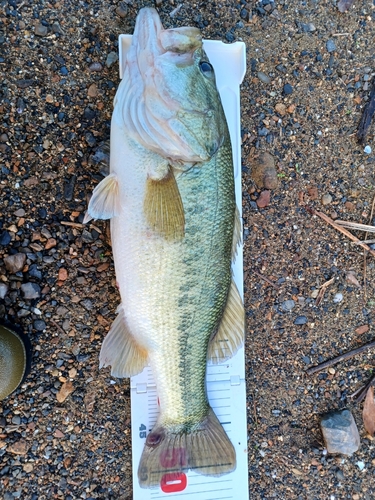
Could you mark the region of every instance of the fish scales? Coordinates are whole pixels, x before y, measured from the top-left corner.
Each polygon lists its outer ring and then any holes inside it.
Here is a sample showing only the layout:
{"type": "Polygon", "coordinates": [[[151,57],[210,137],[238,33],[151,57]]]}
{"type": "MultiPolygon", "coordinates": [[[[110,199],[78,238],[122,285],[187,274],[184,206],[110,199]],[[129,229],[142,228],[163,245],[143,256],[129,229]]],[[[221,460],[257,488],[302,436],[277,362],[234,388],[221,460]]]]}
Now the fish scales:
{"type": "Polygon", "coordinates": [[[233,446],[209,405],[205,387],[206,360],[214,362],[231,358],[243,341],[244,318],[242,301],[231,278],[231,264],[239,234],[235,201],[231,142],[212,68],[202,48],[200,32],[195,28],[163,29],[155,9],[145,8],[139,12],[123,78],[115,97],[111,128],[111,143],[121,144],[115,156],[111,154],[110,175],[95,188],[86,218],[111,218],[111,236],[116,275],[121,297],[118,314],[103,344],[100,356],[100,366],[111,366],[113,376],[133,376],[149,362],[155,379],[161,412],[154,427],[147,437],[138,472],[141,487],[155,487],[168,474],[190,469],[202,474],[221,475],[235,469],[235,454],[233,446]]]}

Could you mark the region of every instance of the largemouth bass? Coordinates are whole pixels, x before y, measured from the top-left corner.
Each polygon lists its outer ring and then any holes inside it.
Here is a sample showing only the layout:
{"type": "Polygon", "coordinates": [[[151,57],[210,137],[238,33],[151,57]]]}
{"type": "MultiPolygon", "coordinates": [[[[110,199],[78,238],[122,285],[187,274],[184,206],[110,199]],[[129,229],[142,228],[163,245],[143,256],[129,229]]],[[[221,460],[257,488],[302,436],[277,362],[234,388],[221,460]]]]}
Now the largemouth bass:
{"type": "Polygon", "coordinates": [[[121,298],[117,316],[103,343],[100,355],[100,366],[112,366],[112,376],[129,377],[141,372],[149,362],[156,384],[161,412],[154,427],[147,436],[138,471],[141,487],[156,487],[165,475],[170,479],[174,473],[190,469],[200,474],[216,476],[233,471],[236,465],[235,449],[208,403],[205,387],[206,361],[217,363],[230,358],[242,344],[244,333],[244,314],[242,300],[232,279],[231,264],[240,237],[241,227],[235,201],[231,143],[225,117],[216,85],[214,71],[203,49],[200,30],[190,27],[164,30],[156,10],[146,7],[139,12],[122,79],[115,97],[111,128],[111,142],[122,145],[110,156],[110,173],[94,190],[85,220],[110,218],[113,254],[121,298]]]}

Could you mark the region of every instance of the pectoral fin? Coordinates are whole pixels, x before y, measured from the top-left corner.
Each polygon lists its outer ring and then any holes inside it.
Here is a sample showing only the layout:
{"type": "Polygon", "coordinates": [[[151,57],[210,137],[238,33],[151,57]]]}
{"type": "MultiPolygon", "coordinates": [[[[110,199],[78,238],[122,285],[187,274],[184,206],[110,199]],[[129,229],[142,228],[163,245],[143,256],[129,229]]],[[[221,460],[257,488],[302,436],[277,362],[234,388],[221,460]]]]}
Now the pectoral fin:
{"type": "Polygon", "coordinates": [[[126,377],[130,377],[141,372],[147,363],[148,355],[147,351],[139,345],[128,327],[122,306],[120,305],[117,316],[113,323],[109,332],[105,338],[101,349],[99,358],[100,364],[100,368],[108,366],[112,367],[111,372],[112,376],[121,378],[126,377]]]}
{"type": "Polygon", "coordinates": [[[238,291],[236,284],[232,281],[225,310],[220,324],[218,330],[215,335],[211,338],[208,349],[208,359],[211,363],[216,364],[223,362],[229,359],[234,355],[244,342],[245,320],[244,309],[243,302],[238,291]]]}
{"type": "Polygon", "coordinates": [[[94,190],[83,222],[85,223],[93,219],[109,219],[116,215],[118,215],[120,211],[119,188],[116,174],[110,174],[99,183],[94,190]]]}
{"type": "Polygon", "coordinates": [[[144,202],[144,211],[146,219],[151,229],[168,240],[178,240],[184,237],[185,218],[183,205],[180,194],[174,174],[170,167],[166,176],[159,180],[155,180],[149,176],[147,180],[146,191],[144,202]]]}

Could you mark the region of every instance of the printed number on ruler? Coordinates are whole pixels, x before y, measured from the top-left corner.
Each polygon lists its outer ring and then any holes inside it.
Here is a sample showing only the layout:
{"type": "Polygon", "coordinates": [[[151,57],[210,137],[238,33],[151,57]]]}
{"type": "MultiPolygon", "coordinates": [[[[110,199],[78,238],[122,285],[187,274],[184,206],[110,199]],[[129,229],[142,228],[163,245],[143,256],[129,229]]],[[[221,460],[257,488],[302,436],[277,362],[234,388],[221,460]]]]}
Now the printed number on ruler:
{"type": "Polygon", "coordinates": [[[143,424],[141,424],[139,428],[139,437],[142,438],[146,438],[146,426],[143,424]]]}

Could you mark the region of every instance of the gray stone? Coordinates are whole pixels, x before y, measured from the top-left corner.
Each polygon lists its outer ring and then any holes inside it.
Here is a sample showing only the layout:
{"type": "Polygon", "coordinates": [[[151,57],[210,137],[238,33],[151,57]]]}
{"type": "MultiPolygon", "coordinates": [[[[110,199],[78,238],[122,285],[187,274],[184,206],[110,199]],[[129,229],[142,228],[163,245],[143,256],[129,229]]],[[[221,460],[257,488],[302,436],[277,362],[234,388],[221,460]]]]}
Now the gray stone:
{"type": "Polygon", "coordinates": [[[48,28],[42,24],[40,23],[38,23],[35,27],[35,35],[42,37],[46,36],[48,33],[48,28]]]}
{"type": "Polygon", "coordinates": [[[56,33],[62,35],[64,34],[64,32],[61,27],[59,23],[60,22],[55,21],[52,25],[52,32],[56,34],[56,33]]]}
{"type": "Polygon", "coordinates": [[[291,311],[295,306],[295,301],[291,299],[289,300],[287,300],[282,303],[280,308],[282,309],[280,310],[287,312],[287,311],[291,311]]]}
{"type": "Polygon", "coordinates": [[[332,201],[332,196],[329,194],[325,194],[322,196],[322,200],[321,200],[323,205],[327,205],[331,203],[332,201]]]}
{"type": "Polygon", "coordinates": [[[46,327],[46,323],[42,320],[35,320],[33,324],[35,330],[39,331],[43,331],[46,327]]]}
{"type": "Polygon", "coordinates": [[[93,309],[94,306],[91,300],[89,299],[83,299],[80,303],[85,309],[89,311],[93,309]]]}
{"type": "Polygon", "coordinates": [[[32,299],[39,298],[41,294],[41,290],[39,285],[35,283],[31,282],[29,282],[21,285],[21,289],[24,295],[24,298],[28,300],[32,299]]]}
{"type": "Polygon", "coordinates": [[[260,81],[261,81],[266,84],[272,83],[271,82],[271,78],[263,72],[258,72],[257,75],[260,81]]]}
{"type": "Polygon", "coordinates": [[[25,264],[26,260],[26,255],[22,253],[18,253],[16,254],[7,256],[4,259],[5,266],[8,271],[13,274],[18,272],[22,270],[25,264]]]}
{"type": "Polygon", "coordinates": [[[112,66],[118,60],[118,56],[116,52],[110,52],[107,56],[106,61],[106,65],[108,68],[112,66]]]}
{"type": "Polygon", "coordinates": [[[326,414],[321,417],[321,427],[323,436],[328,453],[335,454],[351,455],[359,449],[360,443],[360,436],[352,413],[348,410],[344,410],[340,411],[333,411],[326,414]]]}
{"type": "Polygon", "coordinates": [[[115,11],[118,16],[122,18],[125,18],[127,14],[128,10],[128,8],[125,2],[120,2],[120,3],[116,9],[115,11]]]}
{"type": "Polygon", "coordinates": [[[18,210],[14,212],[14,215],[18,217],[23,217],[25,214],[25,210],[22,208],[18,209],[18,210]]]}
{"type": "Polygon", "coordinates": [[[334,40],[330,39],[326,42],[326,48],[329,53],[334,52],[336,50],[336,46],[334,40]]]}
{"type": "Polygon", "coordinates": [[[4,299],[8,291],[9,287],[4,283],[0,283],[0,299],[4,299]]]}
{"type": "Polygon", "coordinates": [[[294,324],[297,325],[302,325],[307,323],[307,321],[308,321],[306,316],[299,316],[295,319],[294,324]]]}

